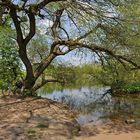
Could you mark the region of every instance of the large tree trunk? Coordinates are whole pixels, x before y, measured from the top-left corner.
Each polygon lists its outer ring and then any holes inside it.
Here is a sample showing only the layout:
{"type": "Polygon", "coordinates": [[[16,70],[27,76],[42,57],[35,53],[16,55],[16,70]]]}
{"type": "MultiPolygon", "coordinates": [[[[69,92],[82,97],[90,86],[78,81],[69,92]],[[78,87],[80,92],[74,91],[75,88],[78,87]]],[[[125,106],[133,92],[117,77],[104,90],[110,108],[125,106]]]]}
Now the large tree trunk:
{"type": "Polygon", "coordinates": [[[22,32],[21,23],[19,20],[16,8],[13,6],[11,6],[10,9],[10,15],[13,20],[16,30],[17,36],[17,41],[19,48],[19,56],[23,63],[24,63],[26,70],[26,76],[23,82],[22,83],[21,94],[26,94],[27,90],[29,93],[27,93],[32,95],[33,93],[32,94],[32,89],[35,83],[35,79],[33,71],[33,68],[31,63],[27,55],[27,45],[32,38],[35,34],[35,29],[36,31],[35,24],[35,16],[32,11],[31,8],[29,9],[28,14],[27,13],[29,19],[30,29],[28,34],[25,38],[22,32]]]}
{"type": "MultiPolygon", "coordinates": [[[[32,81],[32,83],[29,82],[28,80],[26,80],[24,81],[21,89],[21,94],[22,96],[32,96],[35,95],[35,91],[33,90],[33,87],[35,82],[32,81]]],[[[31,81],[31,80],[30,81],[31,81]]]]}

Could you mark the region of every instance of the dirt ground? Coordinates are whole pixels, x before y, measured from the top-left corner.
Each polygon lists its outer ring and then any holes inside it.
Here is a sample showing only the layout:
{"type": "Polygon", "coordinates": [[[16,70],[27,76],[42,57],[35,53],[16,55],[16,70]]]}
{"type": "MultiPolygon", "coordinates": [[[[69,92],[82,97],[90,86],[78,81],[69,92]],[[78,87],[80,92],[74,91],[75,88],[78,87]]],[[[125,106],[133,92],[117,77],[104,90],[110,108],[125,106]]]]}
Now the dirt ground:
{"type": "Polygon", "coordinates": [[[140,132],[134,132],[132,133],[124,133],[116,135],[114,134],[107,134],[109,135],[105,134],[100,134],[96,136],[84,137],[79,137],[74,140],[140,140],[140,132]]]}
{"type": "Polygon", "coordinates": [[[91,123],[85,125],[81,127],[79,125],[75,120],[75,116],[76,114],[69,110],[69,108],[65,105],[46,99],[38,98],[30,98],[18,99],[14,97],[9,97],[9,96],[5,98],[0,98],[0,140],[125,140],[123,139],[132,140],[140,140],[140,133],[139,129],[131,125],[127,125],[122,123],[118,123],[114,124],[110,123],[103,125],[94,125],[91,123]]]}
{"type": "Polygon", "coordinates": [[[78,138],[77,136],[73,139],[76,140],[140,140],[140,131],[139,127],[136,127],[135,124],[126,124],[121,121],[119,122],[114,122],[113,124],[113,122],[100,125],[101,124],[94,125],[91,123],[85,125],[81,127],[81,131],[79,131],[80,134],[78,138]]]}
{"type": "Polygon", "coordinates": [[[54,102],[50,100],[39,98],[33,98],[19,99],[13,98],[9,97],[11,98],[4,98],[0,99],[0,140],[64,140],[71,139],[74,134],[77,133],[79,125],[78,126],[76,122],[74,119],[74,114],[70,111],[66,105],[64,105],[54,102]]]}

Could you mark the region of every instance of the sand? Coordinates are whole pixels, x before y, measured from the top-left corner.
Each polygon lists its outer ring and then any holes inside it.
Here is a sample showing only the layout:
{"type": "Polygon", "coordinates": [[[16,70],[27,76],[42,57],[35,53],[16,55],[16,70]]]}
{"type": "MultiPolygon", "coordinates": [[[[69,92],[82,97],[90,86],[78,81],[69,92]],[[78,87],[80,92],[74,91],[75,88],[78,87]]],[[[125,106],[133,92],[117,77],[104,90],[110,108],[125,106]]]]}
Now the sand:
{"type": "Polygon", "coordinates": [[[136,132],[129,133],[115,134],[101,134],[94,136],[90,136],[88,137],[89,136],[83,137],[85,136],[81,137],[78,137],[74,139],[77,140],[140,140],[140,131],[136,132]]]}

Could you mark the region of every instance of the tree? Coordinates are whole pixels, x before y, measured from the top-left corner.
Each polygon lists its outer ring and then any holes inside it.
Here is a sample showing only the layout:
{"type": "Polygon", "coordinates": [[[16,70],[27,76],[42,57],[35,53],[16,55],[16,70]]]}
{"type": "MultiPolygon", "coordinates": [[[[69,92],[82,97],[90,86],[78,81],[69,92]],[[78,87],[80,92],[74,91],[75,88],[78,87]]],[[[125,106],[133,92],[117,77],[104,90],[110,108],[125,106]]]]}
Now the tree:
{"type": "MultiPolygon", "coordinates": [[[[31,2],[27,0],[26,1],[22,1],[0,0],[0,6],[5,8],[5,12],[2,16],[6,13],[12,20],[15,28],[11,27],[17,34],[17,38],[16,38],[19,50],[18,49],[19,56],[25,66],[26,70],[26,76],[23,82],[21,93],[27,90],[33,93],[36,88],[36,82],[45,70],[56,57],[63,55],[75,50],[83,50],[83,48],[90,50],[95,54],[102,60],[106,59],[107,56],[114,58],[121,63],[127,62],[131,63],[135,68],[140,68],[133,56],[131,58],[131,50],[134,48],[127,45],[124,35],[124,30],[127,29],[123,21],[128,17],[121,11],[121,7],[126,6],[125,10],[130,6],[124,1],[115,1],[109,0],[97,1],[85,0],[81,1],[75,0],[70,1],[64,0],[51,0],[33,1],[31,2]],[[35,35],[37,31],[36,26],[36,22],[41,19],[47,19],[53,23],[46,31],[46,40],[48,40],[48,45],[49,53],[39,62],[38,66],[34,69],[30,59],[28,55],[28,48],[31,40],[36,37],[35,35]],[[25,29],[24,31],[24,25],[29,23],[29,30],[25,29]]],[[[57,80],[51,79],[47,80],[43,78],[43,85],[49,81],[55,82],[57,80]]],[[[134,3],[136,4],[140,2],[130,0],[128,4],[134,3]]],[[[135,32],[136,32],[140,29],[136,25],[135,32]]],[[[130,27],[130,33],[133,28],[134,27],[130,27]]]]}
{"type": "Polygon", "coordinates": [[[0,67],[0,89],[5,90],[13,90],[11,89],[14,84],[14,80],[15,82],[21,75],[21,70],[20,66],[21,66],[17,51],[17,47],[14,40],[9,37],[11,35],[12,38],[12,32],[9,26],[5,24],[1,27],[0,28],[0,43],[1,41],[0,48],[0,67]],[[4,33],[7,32],[7,34],[4,33]]]}

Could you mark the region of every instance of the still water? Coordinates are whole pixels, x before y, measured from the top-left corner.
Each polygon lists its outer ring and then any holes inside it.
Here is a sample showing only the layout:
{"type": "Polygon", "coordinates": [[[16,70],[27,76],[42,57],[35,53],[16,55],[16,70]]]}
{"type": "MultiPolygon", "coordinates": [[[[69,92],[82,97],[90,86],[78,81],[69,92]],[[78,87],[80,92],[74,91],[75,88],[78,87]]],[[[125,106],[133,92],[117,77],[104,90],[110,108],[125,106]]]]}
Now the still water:
{"type": "Polygon", "coordinates": [[[77,119],[78,123],[82,125],[89,123],[91,123],[95,124],[100,122],[101,123],[115,119],[123,119],[121,120],[133,119],[139,121],[140,117],[140,96],[139,98],[129,97],[112,97],[110,94],[106,94],[104,97],[104,93],[109,89],[108,87],[102,88],[96,87],[93,87],[89,88],[69,89],[65,89],[60,91],[54,90],[51,94],[46,92],[46,93],[40,96],[51,99],[55,101],[61,102],[67,104],[70,108],[72,110],[76,112],[78,112],[77,119]]]}

